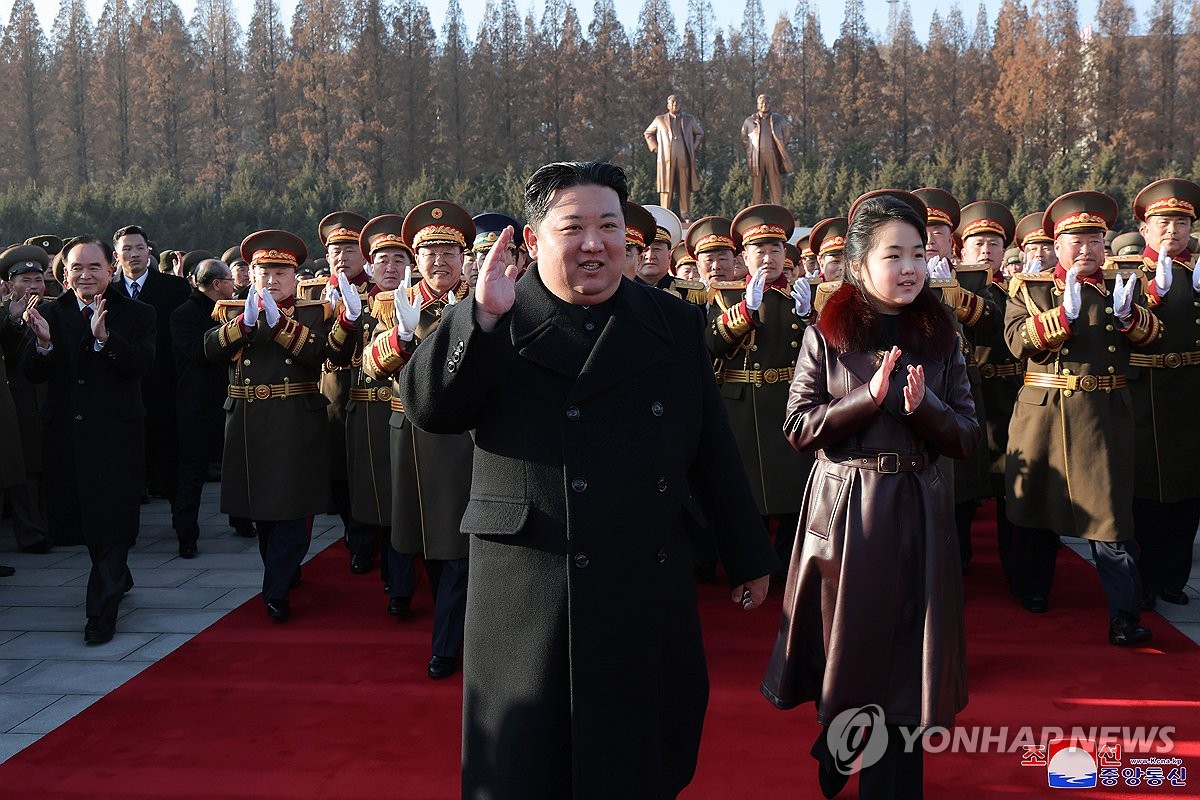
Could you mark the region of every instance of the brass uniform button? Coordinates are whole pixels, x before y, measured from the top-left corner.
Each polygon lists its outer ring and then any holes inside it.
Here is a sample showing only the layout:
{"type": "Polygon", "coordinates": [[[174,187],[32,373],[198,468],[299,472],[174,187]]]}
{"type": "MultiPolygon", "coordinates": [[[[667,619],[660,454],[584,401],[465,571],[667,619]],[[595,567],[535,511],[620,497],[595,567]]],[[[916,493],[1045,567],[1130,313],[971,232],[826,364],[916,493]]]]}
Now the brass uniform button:
{"type": "Polygon", "coordinates": [[[1108,314],[1112,314],[1113,312],[1113,308],[1111,307],[1106,307],[1105,309],[1105,313],[1108,314]]]}
{"type": "Polygon", "coordinates": [[[1069,397],[1073,395],[1073,391],[1069,389],[1067,389],[1063,391],[1063,395],[1067,397],[1069,397]]]}
{"type": "Polygon", "coordinates": [[[1106,331],[1110,332],[1114,331],[1114,326],[1111,324],[1107,324],[1105,330],[1106,328],[1106,331]]]}
{"type": "Polygon", "coordinates": [[[249,366],[252,364],[251,363],[250,359],[246,359],[242,362],[244,366],[249,366]]]}
{"type": "Polygon", "coordinates": [[[757,351],[758,350],[758,346],[756,345],[752,345],[750,349],[753,351],[757,351]]]}
{"type": "Polygon", "coordinates": [[[1064,347],[1061,351],[1063,355],[1068,355],[1070,351],[1069,350],[1069,349],[1064,347]]]}
{"type": "Polygon", "coordinates": [[[796,323],[792,323],[791,327],[794,331],[799,329],[799,325],[796,323]]]}
{"type": "Polygon", "coordinates": [[[1070,375],[1072,371],[1068,368],[1064,368],[1063,370],[1062,368],[1061,374],[1066,375],[1070,375]]]}
{"type": "Polygon", "coordinates": [[[1112,352],[1116,352],[1117,349],[1115,345],[1109,345],[1107,349],[1110,353],[1112,352]]]}
{"type": "Polygon", "coordinates": [[[1112,374],[1115,373],[1115,367],[1110,365],[1107,368],[1108,373],[1112,374]]]}

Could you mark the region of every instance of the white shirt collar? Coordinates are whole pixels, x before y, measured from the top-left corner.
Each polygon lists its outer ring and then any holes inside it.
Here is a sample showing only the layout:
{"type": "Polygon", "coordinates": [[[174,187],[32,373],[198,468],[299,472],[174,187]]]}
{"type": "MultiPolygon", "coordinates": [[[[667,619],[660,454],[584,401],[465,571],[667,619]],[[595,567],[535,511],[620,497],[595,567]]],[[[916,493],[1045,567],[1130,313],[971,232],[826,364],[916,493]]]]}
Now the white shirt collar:
{"type": "Polygon", "coordinates": [[[137,284],[139,288],[139,292],[144,290],[144,286],[149,270],[147,269],[136,279],[131,279],[122,272],[126,285],[127,289],[131,295],[132,293],[132,285],[137,284]]]}

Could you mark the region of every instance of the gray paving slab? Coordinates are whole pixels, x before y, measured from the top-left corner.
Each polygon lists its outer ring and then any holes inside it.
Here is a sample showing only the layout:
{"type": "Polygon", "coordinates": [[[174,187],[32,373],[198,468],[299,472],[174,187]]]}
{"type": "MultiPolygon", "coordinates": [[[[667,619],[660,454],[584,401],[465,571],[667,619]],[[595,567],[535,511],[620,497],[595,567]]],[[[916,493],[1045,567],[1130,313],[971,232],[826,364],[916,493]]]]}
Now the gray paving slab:
{"type": "Polygon", "coordinates": [[[139,608],[132,610],[120,618],[117,625],[118,635],[122,632],[157,633],[197,633],[210,625],[225,614],[225,610],[195,610],[139,608]]]}
{"type": "Polygon", "coordinates": [[[82,568],[63,568],[51,567],[49,568],[27,569],[20,569],[13,575],[0,581],[0,588],[22,586],[30,587],[43,586],[64,586],[80,578],[86,578],[90,570],[82,568]]]}
{"type": "Polygon", "coordinates": [[[15,734],[45,734],[63,724],[104,696],[99,694],[73,694],[62,697],[13,728],[8,732],[15,734]]]}
{"type": "Polygon", "coordinates": [[[0,631],[0,645],[18,636],[23,635],[24,631],[0,631]]]}
{"type": "Polygon", "coordinates": [[[128,660],[156,661],[163,658],[194,637],[194,634],[159,634],[150,641],[127,656],[128,660]]]}
{"type": "MultiPolygon", "coordinates": [[[[198,542],[198,552],[197,563],[202,564],[207,555],[220,554],[240,554],[252,552],[257,558],[258,552],[257,540],[235,536],[223,537],[206,537],[202,534],[198,542]]],[[[178,553],[178,539],[172,538],[153,541],[139,548],[137,552],[149,552],[178,553]]]]}
{"type": "Polygon", "coordinates": [[[80,591],[78,599],[80,604],[74,608],[52,608],[38,607],[10,608],[0,613],[0,629],[9,630],[42,631],[66,631],[77,630],[81,632],[86,621],[86,615],[83,608],[84,594],[80,591]]]}
{"type": "MultiPolygon", "coordinates": [[[[86,559],[87,555],[86,547],[78,546],[71,547],[59,547],[47,554],[28,554],[17,552],[3,552],[0,561],[6,565],[14,567],[17,571],[37,569],[56,566],[63,567],[71,558],[81,555],[86,559]]],[[[90,569],[90,560],[85,566],[90,569]]],[[[11,547],[15,551],[15,542],[11,547]]]]}
{"type": "MultiPolygon", "coordinates": [[[[0,694],[0,733],[8,733],[63,697],[59,694],[0,694]]],[[[44,731],[14,731],[20,733],[32,733],[44,731]]]]}
{"type": "Polygon", "coordinates": [[[80,605],[84,599],[76,588],[60,586],[47,587],[41,586],[16,586],[0,585],[0,605],[11,608],[26,607],[75,607],[80,605]]]}
{"type": "Polygon", "coordinates": [[[261,589],[263,578],[262,567],[258,565],[257,569],[213,569],[205,571],[188,582],[186,586],[219,587],[231,588],[238,587],[257,587],[261,589]]]}
{"type": "Polygon", "coordinates": [[[100,645],[84,645],[81,631],[31,631],[10,641],[0,645],[0,659],[55,659],[78,660],[121,660],[155,638],[155,633],[130,633],[116,637],[110,642],[100,645]]]}
{"type": "Polygon", "coordinates": [[[1163,618],[1173,623],[1195,623],[1200,622],[1200,603],[1194,599],[1190,604],[1181,606],[1168,603],[1160,599],[1156,604],[1155,609],[1163,618]]]}
{"type": "MultiPolygon", "coordinates": [[[[154,569],[146,569],[140,570],[134,575],[135,581],[135,587],[129,596],[143,588],[165,588],[181,586],[204,572],[204,569],[195,569],[164,567],[154,569]]],[[[73,587],[86,587],[89,575],[86,574],[72,581],[68,584],[73,587]]]]}
{"type": "Polygon", "coordinates": [[[3,684],[42,662],[38,660],[10,660],[0,659],[0,693],[5,691],[3,684]]]}
{"type": "MultiPolygon", "coordinates": [[[[128,559],[128,565],[135,573],[139,569],[150,569],[162,566],[168,562],[177,559],[177,554],[173,552],[169,553],[157,553],[131,552],[128,559]]],[[[91,566],[90,557],[86,551],[71,556],[56,565],[62,568],[81,568],[90,570],[91,566]]]]}
{"type": "MultiPolygon", "coordinates": [[[[46,660],[27,670],[2,685],[4,693],[41,694],[104,694],[119,686],[153,663],[149,661],[56,661],[46,660]]],[[[121,636],[119,629],[117,635],[121,636]]]]}
{"type": "Polygon", "coordinates": [[[124,598],[121,604],[121,608],[203,609],[226,593],[224,587],[206,587],[190,585],[188,586],[161,588],[151,588],[138,586],[124,598]]]}
{"type": "Polygon", "coordinates": [[[257,597],[261,591],[258,584],[251,586],[237,587],[229,590],[223,595],[205,608],[209,610],[231,610],[238,607],[247,601],[257,597]]]}
{"type": "Polygon", "coordinates": [[[39,734],[0,734],[0,764],[6,760],[38,740],[42,736],[39,734]]]}
{"type": "MultiPolygon", "coordinates": [[[[261,566],[261,559],[255,546],[253,553],[200,553],[195,559],[185,559],[179,558],[176,552],[155,554],[161,556],[167,556],[168,560],[164,563],[168,569],[245,569],[256,565],[261,566]]],[[[136,582],[138,573],[136,569],[131,566],[136,582]]]]}
{"type": "Polygon", "coordinates": [[[1195,643],[1200,645],[1200,622],[1177,622],[1172,625],[1195,643]]]}

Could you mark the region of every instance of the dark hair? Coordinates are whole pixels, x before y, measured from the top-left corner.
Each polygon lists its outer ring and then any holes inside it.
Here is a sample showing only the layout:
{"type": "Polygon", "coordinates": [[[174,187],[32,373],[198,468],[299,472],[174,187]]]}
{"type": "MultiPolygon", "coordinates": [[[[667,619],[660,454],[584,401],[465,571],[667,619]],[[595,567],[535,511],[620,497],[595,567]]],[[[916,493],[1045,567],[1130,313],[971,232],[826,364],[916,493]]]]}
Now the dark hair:
{"type": "Polygon", "coordinates": [[[855,210],[853,218],[850,220],[846,236],[845,257],[847,262],[846,279],[857,286],[857,281],[851,277],[851,271],[848,267],[851,262],[862,264],[875,244],[876,234],[880,227],[889,222],[896,221],[907,223],[917,231],[923,244],[927,243],[927,232],[925,223],[911,206],[897,198],[886,195],[868,198],[855,210]]]}
{"type": "Polygon", "coordinates": [[[214,258],[201,261],[194,270],[195,282],[197,286],[208,288],[215,280],[232,278],[232,273],[230,269],[224,262],[214,258]]]}
{"type": "Polygon", "coordinates": [[[129,225],[121,228],[116,231],[113,236],[114,245],[122,237],[128,235],[140,235],[149,247],[150,243],[149,238],[144,229],[136,225],[129,225]]]}
{"type": "Polygon", "coordinates": [[[619,167],[607,162],[556,162],[539,167],[527,181],[524,191],[524,207],[527,224],[536,229],[548,212],[552,197],[557,190],[583,185],[597,185],[613,189],[617,193],[623,210],[628,198],[628,186],[625,172],[619,167]]]}
{"type": "Polygon", "coordinates": [[[73,248],[80,245],[93,244],[100,246],[104,253],[106,260],[109,265],[113,263],[115,255],[112,244],[91,234],[82,234],[69,239],[64,244],[61,253],[63,262],[64,270],[69,253],[73,248]]]}

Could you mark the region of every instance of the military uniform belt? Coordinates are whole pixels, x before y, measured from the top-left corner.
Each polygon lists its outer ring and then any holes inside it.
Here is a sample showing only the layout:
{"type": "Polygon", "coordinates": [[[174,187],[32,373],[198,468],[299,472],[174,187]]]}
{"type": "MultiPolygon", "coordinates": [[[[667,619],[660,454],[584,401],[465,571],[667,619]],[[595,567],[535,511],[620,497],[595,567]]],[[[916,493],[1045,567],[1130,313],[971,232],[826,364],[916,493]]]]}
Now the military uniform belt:
{"type": "Polygon", "coordinates": [[[404,413],[405,409],[401,401],[393,395],[390,400],[390,406],[392,411],[395,412],[404,413]]]}
{"type": "Polygon", "coordinates": [[[822,450],[817,452],[817,458],[824,461],[872,470],[887,474],[918,471],[925,469],[931,462],[927,454],[922,452],[901,454],[894,452],[873,453],[869,452],[831,452],[822,450]]]}
{"type": "Polygon", "coordinates": [[[351,388],[349,391],[349,399],[358,401],[371,402],[387,402],[393,400],[393,392],[391,387],[381,387],[377,388],[351,388]]]}
{"type": "Polygon", "coordinates": [[[759,386],[781,382],[790,383],[794,375],[794,367],[786,367],[782,368],[770,368],[763,370],[740,370],[726,369],[723,374],[723,380],[727,383],[747,383],[759,386]]]}
{"type": "Polygon", "coordinates": [[[280,398],[319,393],[317,382],[297,382],[295,383],[247,385],[241,386],[232,385],[228,387],[228,397],[236,399],[243,399],[248,401],[280,398]]]}
{"type": "Polygon", "coordinates": [[[1163,369],[1163,368],[1172,369],[1182,366],[1200,365],[1200,351],[1192,351],[1188,352],[1160,354],[1155,355],[1135,353],[1130,354],[1129,362],[1131,366],[1145,367],[1163,369]]]}
{"type": "Polygon", "coordinates": [[[1001,364],[984,363],[979,365],[980,374],[983,378],[1004,377],[1013,377],[1021,375],[1025,372],[1024,364],[1020,362],[1001,364]]]}
{"type": "Polygon", "coordinates": [[[1125,375],[1107,375],[1103,376],[1089,375],[1063,375],[1039,373],[1026,373],[1024,380],[1024,385],[1052,389],[1059,389],[1068,392],[1079,391],[1090,392],[1099,390],[1110,391],[1127,387],[1127,381],[1125,375]]]}

